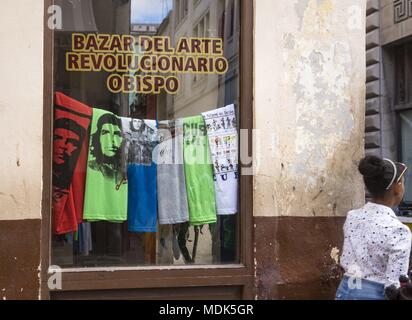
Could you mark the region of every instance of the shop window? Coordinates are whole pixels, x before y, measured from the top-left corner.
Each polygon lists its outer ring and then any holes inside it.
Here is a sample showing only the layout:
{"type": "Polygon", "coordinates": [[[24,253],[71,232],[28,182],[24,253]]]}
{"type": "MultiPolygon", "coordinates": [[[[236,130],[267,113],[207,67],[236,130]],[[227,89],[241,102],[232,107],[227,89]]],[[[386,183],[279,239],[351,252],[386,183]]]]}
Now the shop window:
{"type": "Polygon", "coordinates": [[[78,0],[76,1],[54,1],[63,8],[63,29],[54,32],[54,86],[52,258],[51,264],[66,268],[86,268],[95,267],[241,264],[239,196],[238,141],[240,97],[239,46],[226,47],[228,40],[225,34],[211,34],[211,30],[229,30],[227,36],[234,38],[233,26],[225,26],[224,12],[230,11],[232,18],[225,20],[231,24],[235,23],[235,1],[198,0],[189,12],[189,0],[78,0]],[[201,90],[193,85],[192,77],[208,84],[201,90]],[[193,154],[202,155],[203,162],[190,158],[193,154]],[[187,23],[179,24],[186,17],[187,23]]]}

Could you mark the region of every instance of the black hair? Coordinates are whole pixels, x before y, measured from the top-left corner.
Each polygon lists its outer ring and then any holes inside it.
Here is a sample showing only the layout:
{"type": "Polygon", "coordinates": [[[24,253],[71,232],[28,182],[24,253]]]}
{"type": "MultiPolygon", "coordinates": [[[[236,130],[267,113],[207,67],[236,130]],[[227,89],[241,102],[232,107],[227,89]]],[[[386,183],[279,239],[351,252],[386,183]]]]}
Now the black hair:
{"type": "Polygon", "coordinates": [[[139,133],[143,132],[146,125],[143,120],[137,119],[132,118],[130,121],[129,126],[130,126],[130,130],[133,132],[141,132],[139,133]],[[139,129],[136,129],[134,126],[133,121],[135,120],[140,121],[141,125],[139,129]]]}
{"type": "Polygon", "coordinates": [[[103,154],[102,149],[100,144],[100,140],[101,132],[103,125],[107,124],[111,124],[115,126],[118,126],[121,131],[122,126],[121,124],[121,120],[113,114],[108,113],[103,115],[99,119],[97,123],[97,128],[96,132],[92,135],[91,140],[91,154],[95,157],[98,164],[101,164],[105,163],[114,165],[116,168],[119,167],[120,162],[120,158],[121,148],[119,148],[118,153],[112,157],[108,157],[103,154]]]}
{"type": "Polygon", "coordinates": [[[82,141],[86,133],[86,129],[77,123],[73,120],[68,118],[59,118],[54,121],[54,130],[61,128],[69,130],[75,133],[79,136],[79,141],[82,141]]]}
{"type": "Polygon", "coordinates": [[[68,189],[70,185],[72,178],[73,173],[81,150],[81,146],[86,135],[87,130],[73,120],[68,118],[59,118],[54,121],[54,126],[53,131],[60,128],[68,130],[77,134],[79,137],[77,145],[77,150],[69,157],[65,160],[63,164],[58,164],[53,161],[53,186],[63,189],[68,189]]]}
{"type": "MultiPolygon", "coordinates": [[[[365,156],[360,162],[358,168],[359,172],[363,175],[363,179],[366,187],[373,197],[383,197],[387,191],[387,189],[393,179],[395,172],[394,168],[390,161],[380,158],[376,156],[365,156]]],[[[394,162],[397,170],[397,174],[394,180],[395,182],[399,177],[404,169],[402,164],[394,162]]]]}

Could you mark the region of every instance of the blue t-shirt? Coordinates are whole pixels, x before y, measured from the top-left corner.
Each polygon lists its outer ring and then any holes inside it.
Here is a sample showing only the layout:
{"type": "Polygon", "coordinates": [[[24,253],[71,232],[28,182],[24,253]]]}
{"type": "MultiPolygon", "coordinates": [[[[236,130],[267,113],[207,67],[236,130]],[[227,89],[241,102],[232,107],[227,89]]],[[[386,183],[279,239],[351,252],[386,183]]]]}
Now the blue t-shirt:
{"type": "Polygon", "coordinates": [[[156,164],[152,163],[151,165],[137,164],[129,164],[127,169],[128,183],[128,228],[130,232],[157,232],[157,185],[156,180],[157,171],[156,164]]]}

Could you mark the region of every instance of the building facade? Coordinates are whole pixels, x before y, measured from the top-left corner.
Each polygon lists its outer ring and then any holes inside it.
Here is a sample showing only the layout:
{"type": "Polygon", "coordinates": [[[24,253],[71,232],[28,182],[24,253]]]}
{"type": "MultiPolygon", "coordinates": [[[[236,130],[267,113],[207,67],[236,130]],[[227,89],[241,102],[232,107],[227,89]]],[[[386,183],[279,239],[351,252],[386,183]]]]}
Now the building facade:
{"type": "MultiPolygon", "coordinates": [[[[370,23],[385,7],[376,6],[374,1],[340,0],[316,0],[271,1],[273,0],[174,0],[173,2],[158,1],[159,21],[136,23],[133,25],[154,27],[148,31],[160,37],[169,37],[174,47],[180,38],[218,38],[225,47],[223,55],[229,66],[224,74],[177,74],[183,90],[177,94],[142,95],[135,99],[125,92],[115,93],[102,90],[110,71],[97,73],[69,73],[61,61],[69,51],[73,33],[133,34],[147,31],[131,29],[130,17],[134,12],[132,1],[3,1],[1,30],[10,30],[0,35],[5,49],[0,53],[4,71],[0,78],[3,90],[0,96],[1,130],[6,150],[1,158],[1,184],[0,184],[0,299],[135,298],[160,297],[225,299],[333,299],[340,273],[338,262],[342,243],[342,227],[348,209],[361,206],[366,198],[356,162],[363,156],[365,146],[369,149],[371,133],[381,133],[371,123],[384,114],[381,107],[385,94],[371,93],[371,87],[382,90],[381,78],[375,70],[383,70],[381,45],[368,44],[371,38],[381,39],[375,31],[384,33],[386,28],[376,28],[370,23]],[[163,228],[154,234],[130,235],[122,225],[93,224],[93,249],[85,255],[74,253],[73,244],[76,241],[66,236],[55,236],[52,225],[53,99],[56,90],[97,109],[104,109],[119,116],[161,120],[189,117],[216,107],[235,104],[240,135],[239,209],[236,216],[218,217],[215,227],[204,226],[203,229],[190,227],[185,234],[190,241],[180,248],[181,254],[166,250],[172,246],[175,229],[163,228]],[[61,287],[52,287],[49,279],[61,274],[61,287]],[[64,19],[59,29],[59,8],[64,19]],[[182,249],[188,248],[190,264],[182,249]],[[368,33],[365,44],[365,19],[368,33]],[[365,112],[367,116],[365,137],[365,112]]],[[[408,93],[399,93],[402,99],[408,99],[408,93]]],[[[407,18],[398,23],[406,25],[410,22],[407,18]]]]}
{"type": "MultiPolygon", "coordinates": [[[[366,112],[365,141],[366,153],[398,160],[410,165],[411,157],[409,144],[411,107],[410,92],[411,88],[410,75],[410,38],[412,34],[411,1],[368,1],[367,14],[367,36],[366,41],[367,57],[366,112]]],[[[399,208],[399,215],[409,216],[411,200],[410,176],[409,173],[406,177],[406,192],[403,202],[399,208]]]]}

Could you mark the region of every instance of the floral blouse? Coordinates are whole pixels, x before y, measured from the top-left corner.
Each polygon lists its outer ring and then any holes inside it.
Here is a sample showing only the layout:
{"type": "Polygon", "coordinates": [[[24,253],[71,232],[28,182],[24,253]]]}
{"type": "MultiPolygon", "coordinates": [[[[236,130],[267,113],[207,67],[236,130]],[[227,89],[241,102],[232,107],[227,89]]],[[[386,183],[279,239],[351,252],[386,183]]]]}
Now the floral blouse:
{"type": "Polygon", "coordinates": [[[349,211],[344,226],[344,243],[343,250],[340,262],[345,271],[347,276],[365,279],[383,284],[387,286],[394,284],[399,287],[399,276],[408,274],[411,248],[411,232],[407,226],[400,222],[392,209],[386,206],[369,202],[361,208],[349,211]]]}

